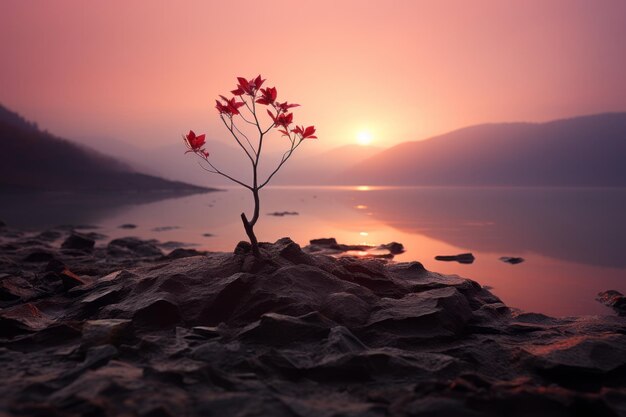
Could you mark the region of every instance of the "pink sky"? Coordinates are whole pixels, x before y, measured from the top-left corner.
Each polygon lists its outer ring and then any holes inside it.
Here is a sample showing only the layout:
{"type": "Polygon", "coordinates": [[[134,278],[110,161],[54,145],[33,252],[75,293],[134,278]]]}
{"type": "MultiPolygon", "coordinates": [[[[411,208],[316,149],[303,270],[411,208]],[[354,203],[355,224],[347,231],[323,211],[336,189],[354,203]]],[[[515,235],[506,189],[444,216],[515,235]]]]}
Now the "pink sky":
{"type": "Polygon", "coordinates": [[[590,113],[626,110],[626,0],[441,1],[343,1],[165,1],[3,0],[0,6],[0,102],[55,133],[69,137],[112,137],[142,146],[180,141],[180,134],[190,128],[226,139],[213,105],[215,97],[233,88],[236,75],[251,77],[260,73],[278,87],[279,97],[303,104],[296,113],[297,122],[317,125],[322,147],[353,143],[359,131],[369,131],[379,146],[418,139],[471,124],[506,121],[539,121],[590,113]]]}

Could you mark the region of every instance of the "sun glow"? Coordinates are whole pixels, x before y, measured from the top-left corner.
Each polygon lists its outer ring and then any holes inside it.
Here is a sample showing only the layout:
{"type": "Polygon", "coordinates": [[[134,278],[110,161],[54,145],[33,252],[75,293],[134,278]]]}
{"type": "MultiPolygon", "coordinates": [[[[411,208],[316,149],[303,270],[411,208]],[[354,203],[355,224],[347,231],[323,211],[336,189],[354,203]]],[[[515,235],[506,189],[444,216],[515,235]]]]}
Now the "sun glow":
{"type": "Polygon", "coordinates": [[[358,144],[364,146],[370,145],[372,142],[373,138],[370,132],[366,131],[361,131],[359,132],[358,132],[356,137],[357,141],[358,144]]]}

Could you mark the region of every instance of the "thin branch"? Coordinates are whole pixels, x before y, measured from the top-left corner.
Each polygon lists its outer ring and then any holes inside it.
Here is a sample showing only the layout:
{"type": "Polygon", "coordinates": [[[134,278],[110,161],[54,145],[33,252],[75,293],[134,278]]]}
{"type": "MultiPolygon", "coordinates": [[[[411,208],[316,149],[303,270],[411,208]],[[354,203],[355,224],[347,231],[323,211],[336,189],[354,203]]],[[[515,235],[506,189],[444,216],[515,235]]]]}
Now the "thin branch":
{"type": "MultiPolygon", "coordinates": [[[[252,100],[252,113],[254,117],[259,133],[262,137],[263,133],[263,132],[260,126],[260,123],[258,119],[256,113],[256,109],[255,102],[256,101],[252,100]]],[[[260,151],[260,145],[259,147],[259,153],[260,151]]]]}
{"type": "Polygon", "coordinates": [[[241,142],[234,131],[232,127],[233,123],[232,118],[230,119],[231,123],[231,126],[229,127],[225,120],[223,116],[220,116],[224,124],[231,134],[232,135],[251,161],[253,163],[254,163],[254,159],[253,158],[250,154],[249,152],[241,142]]]}
{"type": "Polygon", "coordinates": [[[297,144],[293,145],[294,142],[292,140],[292,146],[290,150],[286,153],[286,158],[283,154],[283,158],[281,158],[281,161],[276,168],[269,176],[258,188],[259,189],[263,188],[266,184],[267,185],[272,178],[279,170],[284,164],[291,156],[297,147],[301,144],[303,140],[301,139],[300,139],[297,144]]]}
{"type": "Polygon", "coordinates": [[[253,125],[255,125],[255,123],[246,119],[240,111],[239,116],[247,123],[253,125]]]}
{"type": "Polygon", "coordinates": [[[236,125],[237,124],[232,123],[232,127],[243,136],[250,147],[256,158],[257,154],[257,153],[246,134],[241,131],[236,125]]]}
{"type": "Polygon", "coordinates": [[[275,125],[275,123],[272,123],[268,128],[268,129],[262,132],[263,135],[267,134],[275,125]]]}
{"type": "Polygon", "coordinates": [[[244,187],[248,189],[252,190],[252,187],[234,178],[229,175],[224,173],[217,168],[207,159],[201,157],[213,170],[208,169],[202,166],[202,165],[198,160],[198,165],[204,170],[208,172],[218,174],[244,187]]]}

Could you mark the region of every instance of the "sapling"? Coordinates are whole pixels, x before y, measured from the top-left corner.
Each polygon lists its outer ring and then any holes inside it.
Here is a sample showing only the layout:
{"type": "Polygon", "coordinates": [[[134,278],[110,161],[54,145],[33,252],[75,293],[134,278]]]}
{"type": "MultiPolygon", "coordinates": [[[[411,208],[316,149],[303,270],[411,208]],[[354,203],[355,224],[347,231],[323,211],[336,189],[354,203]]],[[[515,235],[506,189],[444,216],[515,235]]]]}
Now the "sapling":
{"type": "Polygon", "coordinates": [[[252,192],[254,203],[254,210],[250,219],[243,211],[240,216],[246,233],[250,241],[252,253],[257,257],[261,257],[254,228],[259,219],[260,207],[260,192],[271,180],[305,139],[317,139],[314,126],[298,126],[294,124],[292,109],[300,105],[277,101],[278,94],[275,87],[261,88],[265,81],[260,75],[255,78],[248,80],[242,77],[238,77],[238,84],[236,89],[231,91],[234,96],[230,98],[220,95],[220,100],[216,100],[216,108],[223,124],[250,161],[252,170],[252,180],[249,184],[218,168],[205,147],[206,134],[197,135],[191,130],[183,138],[188,149],[186,153],[193,153],[201,159],[202,166],[206,171],[220,175],[252,192]],[[259,169],[264,139],[275,130],[289,140],[289,146],[273,170],[264,178],[260,178],[259,169]],[[252,141],[244,131],[242,123],[251,125],[256,137],[252,141]],[[264,108],[269,118],[263,123],[258,104],[264,108]]]}

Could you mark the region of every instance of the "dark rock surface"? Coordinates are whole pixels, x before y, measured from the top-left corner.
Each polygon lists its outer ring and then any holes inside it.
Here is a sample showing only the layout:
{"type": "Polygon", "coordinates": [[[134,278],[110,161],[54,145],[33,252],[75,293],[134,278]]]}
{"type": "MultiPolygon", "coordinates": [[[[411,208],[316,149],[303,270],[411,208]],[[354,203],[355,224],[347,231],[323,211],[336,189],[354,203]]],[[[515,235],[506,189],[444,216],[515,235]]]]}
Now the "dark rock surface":
{"type": "Polygon", "coordinates": [[[284,211],[278,212],[271,212],[266,215],[278,217],[290,216],[294,216],[299,215],[299,213],[294,211],[284,211]]]}
{"type": "Polygon", "coordinates": [[[623,294],[618,291],[614,290],[610,290],[599,293],[596,299],[603,304],[614,309],[619,316],[626,316],[626,298],[623,294]]]}
{"type": "Polygon", "coordinates": [[[464,264],[470,264],[474,262],[475,258],[473,254],[471,253],[462,253],[464,254],[452,255],[443,255],[435,256],[435,259],[439,261],[446,261],[448,262],[453,261],[458,262],[464,264]]]}
{"type": "Polygon", "coordinates": [[[524,258],[518,257],[500,257],[499,259],[503,262],[508,263],[513,265],[518,264],[524,262],[524,258]]]}
{"type": "Polygon", "coordinates": [[[61,246],[64,249],[71,249],[89,251],[93,250],[95,244],[95,240],[85,235],[77,233],[72,233],[69,237],[65,239],[61,246]]]}
{"type": "Polygon", "coordinates": [[[321,238],[310,240],[310,245],[304,248],[305,252],[335,256],[354,257],[364,259],[364,258],[393,259],[395,255],[401,254],[405,251],[403,245],[397,242],[393,242],[386,244],[382,244],[378,246],[362,245],[350,245],[337,243],[336,238],[321,238]]]}
{"type": "Polygon", "coordinates": [[[121,257],[155,257],[163,255],[161,251],[155,244],[155,242],[140,240],[142,239],[131,237],[124,238],[113,239],[108,245],[107,249],[110,255],[121,257]]]}
{"type": "Polygon", "coordinates": [[[617,316],[556,318],[510,310],[499,299],[472,280],[427,271],[420,263],[388,263],[377,259],[334,258],[304,250],[287,238],[261,246],[264,259],[254,259],[247,244],[238,245],[235,253],[206,253],[178,250],[165,257],[154,243],[128,238],[90,252],[63,252],[44,246],[55,259],[45,263],[23,263],[24,254],[37,244],[19,231],[0,232],[1,255],[7,259],[0,272],[0,415],[24,416],[368,416],[620,416],[626,412],[626,318],[617,316]],[[65,286],[61,275],[69,271],[81,284],[65,286]]]}

